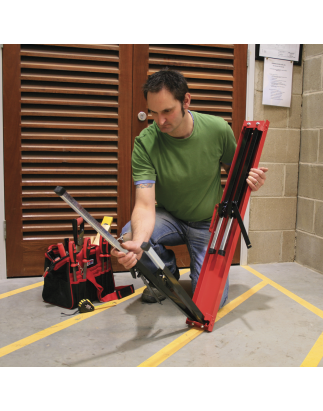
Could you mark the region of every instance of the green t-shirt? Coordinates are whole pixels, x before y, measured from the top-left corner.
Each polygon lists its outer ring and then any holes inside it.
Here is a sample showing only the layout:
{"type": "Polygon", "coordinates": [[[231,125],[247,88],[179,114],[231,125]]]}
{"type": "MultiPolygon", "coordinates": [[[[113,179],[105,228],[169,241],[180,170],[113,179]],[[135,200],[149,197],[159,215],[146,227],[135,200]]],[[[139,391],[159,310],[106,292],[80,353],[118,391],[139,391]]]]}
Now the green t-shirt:
{"type": "Polygon", "coordinates": [[[162,133],[155,122],[141,132],[135,140],[132,156],[132,168],[134,181],[147,180],[155,180],[155,184],[157,206],[165,209],[178,219],[194,222],[199,221],[209,221],[212,217],[215,205],[221,201],[222,194],[221,179],[221,167],[220,163],[231,164],[236,147],[236,143],[232,129],[226,121],[221,118],[196,112],[191,112],[194,119],[194,126],[192,134],[187,139],[179,139],[172,137],[166,133],[162,133]]]}

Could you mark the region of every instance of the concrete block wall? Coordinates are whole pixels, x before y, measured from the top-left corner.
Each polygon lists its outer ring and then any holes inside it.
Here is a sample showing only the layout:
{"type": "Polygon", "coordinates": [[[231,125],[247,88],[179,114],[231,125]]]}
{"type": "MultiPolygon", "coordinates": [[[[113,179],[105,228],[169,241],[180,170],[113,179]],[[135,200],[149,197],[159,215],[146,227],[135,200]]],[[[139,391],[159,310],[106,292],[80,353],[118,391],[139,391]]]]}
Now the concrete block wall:
{"type": "Polygon", "coordinates": [[[303,65],[304,69],[303,78],[303,101],[301,133],[297,213],[296,232],[297,236],[296,245],[296,256],[295,261],[323,274],[323,45],[316,45],[304,45],[303,54],[303,65]]]}
{"type": "Polygon", "coordinates": [[[262,105],[264,61],[256,61],[255,73],[254,120],[270,120],[270,126],[260,162],[260,166],[268,167],[266,183],[259,191],[251,194],[249,225],[249,234],[252,246],[248,251],[247,262],[252,263],[289,262],[295,259],[297,197],[301,122],[302,106],[302,66],[293,66],[293,73],[291,108],[262,105]]]}

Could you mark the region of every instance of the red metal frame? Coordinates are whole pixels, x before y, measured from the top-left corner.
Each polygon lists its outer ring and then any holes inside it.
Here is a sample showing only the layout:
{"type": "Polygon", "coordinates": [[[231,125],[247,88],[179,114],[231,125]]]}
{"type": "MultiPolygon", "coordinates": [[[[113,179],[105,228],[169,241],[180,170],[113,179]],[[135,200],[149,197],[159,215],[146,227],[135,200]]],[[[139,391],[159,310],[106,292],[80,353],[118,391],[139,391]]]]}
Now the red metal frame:
{"type": "MultiPolygon", "coordinates": [[[[227,251],[223,257],[217,253],[213,254],[206,253],[195,292],[193,297],[193,301],[203,314],[205,323],[201,324],[187,319],[186,324],[193,325],[212,331],[221,300],[235,250],[241,230],[236,218],[234,218],[226,247],[227,251]]],[[[249,128],[261,130],[262,134],[258,146],[254,155],[251,168],[257,168],[259,163],[267,132],[269,125],[269,121],[244,121],[231,167],[226,185],[223,194],[221,202],[225,201],[224,200],[245,132],[249,128]]],[[[239,206],[239,211],[242,218],[243,219],[248,203],[250,197],[251,189],[247,186],[239,206]]],[[[217,214],[218,205],[216,205],[210,227],[211,235],[208,247],[209,250],[219,218],[217,214]]],[[[219,244],[222,238],[228,218],[227,218],[222,226],[218,237],[217,244],[219,244]]]]}

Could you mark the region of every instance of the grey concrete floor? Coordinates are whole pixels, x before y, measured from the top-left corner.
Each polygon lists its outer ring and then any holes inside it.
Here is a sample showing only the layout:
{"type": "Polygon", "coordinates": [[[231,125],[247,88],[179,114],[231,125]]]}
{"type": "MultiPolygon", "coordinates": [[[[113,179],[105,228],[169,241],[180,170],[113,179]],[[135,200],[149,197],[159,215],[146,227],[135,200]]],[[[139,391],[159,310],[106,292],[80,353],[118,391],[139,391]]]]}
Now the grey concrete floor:
{"type": "MultiPolygon", "coordinates": [[[[154,355],[163,351],[167,345],[183,337],[190,328],[185,324],[186,317],[167,300],[162,305],[141,303],[140,294],[126,300],[120,300],[119,304],[108,309],[96,310],[94,316],[88,317],[50,335],[45,334],[49,327],[60,326],[73,317],[65,317],[60,314],[74,312],[42,302],[42,285],[7,297],[2,294],[33,284],[39,284],[43,278],[8,279],[0,281],[0,367],[136,367],[154,355]]],[[[323,332],[323,276],[296,263],[250,265],[250,267],[317,308],[317,312],[312,311],[271,284],[266,285],[216,322],[212,332],[203,332],[160,363],[158,367],[299,367],[303,362],[323,332]]],[[[229,275],[230,280],[229,301],[234,300],[263,280],[241,266],[232,266],[229,275]]],[[[129,273],[115,273],[116,285],[134,284],[136,290],[144,286],[140,279],[134,280],[129,273]]],[[[191,294],[189,271],[181,275],[180,284],[191,294]]],[[[323,351],[317,366],[323,367],[323,351]]],[[[101,304],[95,303],[98,309],[101,304]]]]}

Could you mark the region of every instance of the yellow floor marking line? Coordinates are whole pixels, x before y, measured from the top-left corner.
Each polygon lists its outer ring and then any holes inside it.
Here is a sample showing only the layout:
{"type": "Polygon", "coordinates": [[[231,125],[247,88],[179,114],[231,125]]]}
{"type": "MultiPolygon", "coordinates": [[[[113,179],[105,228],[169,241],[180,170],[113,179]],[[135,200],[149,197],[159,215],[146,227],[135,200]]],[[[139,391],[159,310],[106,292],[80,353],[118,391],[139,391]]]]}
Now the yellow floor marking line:
{"type": "Polygon", "coordinates": [[[57,332],[67,328],[82,321],[87,319],[108,309],[141,294],[145,287],[141,287],[132,294],[119,300],[108,302],[103,304],[98,307],[94,311],[87,313],[76,315],[72,318],[61,322],[27,337],[6,346],[0,349],[0,358],[17,350],[31,344],[44,338],[57,332]]]}
{"type": "Polygon", "coordinates": [[[252,268],[248,266],[240,266],[242,267],[255,275],[259,278],[265,281],[268,281],[268,285],[269,284],[281,292],[309,310],[323,319],[323,310],[320,309],[293,293],[288,290],[277,283],[271,280],[262,274],[252,268]]]}
{"type": "MultiPolygon", "coordinates": [[[[15,342],[4,347],[0,349],[0,358],[17,350],[33,343],[62,330],[91,317],[114,306],[119,304],[141,294],[146,287],[141,287],[132,294],[119,300],[114,301],[105,303],[96,308],[93,312],[80,314],[70,319],[61,322],[39,332],[15,342]]],[[[43,284],[43,282],[36,284],[18,289],[1,295],[9,296],[6,294],[22,292],[28,289],[34,288],[43,284]]],[[[187,269],[180,270],[180,275],[184,274],[191,270],[187,269]]]]}
{"type": "Polygon", "coordinates": [[[190,329],[181,336],[169,344],[152,356],[139,365],[137,367],[156,367],[159,365],[190,342],[204,332],[200,329],[190,329]]]}
{"type": "Polygon", "coordinates": [[[45,281],[43,281],[30,285],[16,289],[5,293],[0,294],[0,299],[2,299],[19,293],[35,288],[42,286],[43,286],[44,282],[45,281]]]}
{"type": "MultiPolygon", "coordinates": [[[[323,310],[320,309],[309,303],[305,300],[281,286],[277,283],[271,280],[262,274],[250,267],[246,266],[241,266],[258,277],[264,280],[267,280],[269,284],[289,297],[318,316],[323,319],[323,310]]],[[[301,367],[315,367],[319,364],[323,357],[323,333],[322,333],[301,365],[301,367]]]]}
{"type": "Polygon", "coordinates": [[[310,351],[301,365],[301,367],[317,367],[321,361],[323,357],[323,333],[322,333],[310,351]]]}
{"type": "MultiPolygon", "coordinates": [[[[191,341],[197,337],[205,331],[198,329],[192,328],[179,337],[152,356],[139,365],[137,367],[155,367],[159,365],[191,341]]],[[[227,304],[221,309],[218,312],[215,322],[219,321],[222,318],[257,292],[269,283],[266,279],[253,287],[232,301],[227,304]]]]}

